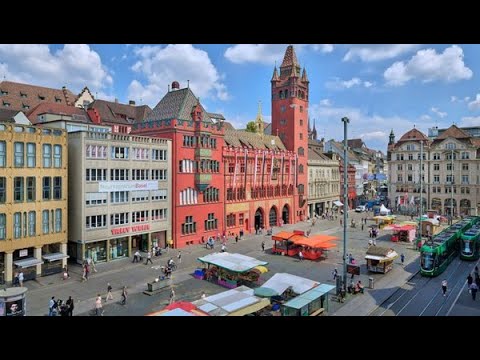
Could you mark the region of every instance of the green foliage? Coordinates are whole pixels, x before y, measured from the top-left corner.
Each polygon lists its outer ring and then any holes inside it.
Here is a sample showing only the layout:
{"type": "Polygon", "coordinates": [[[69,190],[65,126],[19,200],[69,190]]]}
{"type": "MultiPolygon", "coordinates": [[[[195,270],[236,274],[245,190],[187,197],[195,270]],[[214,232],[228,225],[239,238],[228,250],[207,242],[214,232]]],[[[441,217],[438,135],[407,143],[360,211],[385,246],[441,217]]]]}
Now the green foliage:
{"type": "Polygon", "coordinates": [[[257,129],[257,127],[254,121],[251,121],[247,123],[246,130],[247,132],[251,132],[255,133],[257,129]]]}

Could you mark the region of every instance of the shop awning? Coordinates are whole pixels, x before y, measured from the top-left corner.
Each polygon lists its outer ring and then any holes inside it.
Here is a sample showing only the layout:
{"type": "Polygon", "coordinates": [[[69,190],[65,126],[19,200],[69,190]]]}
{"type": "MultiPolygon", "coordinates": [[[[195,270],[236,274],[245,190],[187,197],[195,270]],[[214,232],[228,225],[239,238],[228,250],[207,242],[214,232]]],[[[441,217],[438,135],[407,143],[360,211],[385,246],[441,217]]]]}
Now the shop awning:
{"type": "Polygon", "coordinates": [[[343,206],[343,202],[342,204],[341,202],[337,200],[338,201],[334,201],[333,204],[338,207],[339,207],[343,206]]]}
{"type": "Polygon", "coordinates": [[[56,253],[54,253],[44,254],[42,257],[43,259],[51,262],[53,261],[60,260],[65,258],[69,258],[69,255],[64,254],[60,252],[56,253]]]}
{"type": "Polygon", "coordinates": [[[20,259],[22,260],[17,260],[13,262],[14,264],[15,265],[19,267],[25,268],[45,263],[41,260],[37,259],[33,257],[29,257],[31,258],[20,259]]]}

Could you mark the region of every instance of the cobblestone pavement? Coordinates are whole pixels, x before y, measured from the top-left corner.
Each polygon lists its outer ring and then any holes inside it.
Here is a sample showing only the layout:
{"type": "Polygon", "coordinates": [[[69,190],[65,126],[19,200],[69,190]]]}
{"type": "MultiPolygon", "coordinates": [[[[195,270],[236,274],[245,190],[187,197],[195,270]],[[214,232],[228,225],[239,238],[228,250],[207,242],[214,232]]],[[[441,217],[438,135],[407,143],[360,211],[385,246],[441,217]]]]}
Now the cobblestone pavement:
{"type": "MultiPolygon", "coordinates": [[[[97,293],[105,298],[108,281],[113,287],[114,301],[104,303],[105,315],[141,315],[163,308],[169,295],[169,291],[165,291],[153,296],[143,294],[147,283],[158,276],[160,266],[165,264],[170,256],[175,259],[178,251],[173,249],[159,257],[153,257],[153,265],[133,264],[130,259],[123,259],[97,264],[98,273],[93,273],[88,282],[81,282],[81,268],[77,265],[70,265],[71,279],[62,281],[60,274],[41,278],[24,283],[27,288],[27,315],[44,316],[48,314],[48,302],[52,295],[59,299],[66,299],[71,295],[75,301],[75,314],[91,315],[97,293]],[[128,287],[129,292],[128,305],[122,306],[115,302],[120,299],[121,289],[124,285],[128,287]]],[[[262,235],[246,235],[244,239],[236,243],[230,240],[227,244],[227,251],[240,253],[269,262],[269,272],[262,275],[261,280],[265,281],[277,272],[286,272],[324,283],[334,284],[331,272],[335,268],[342,274],[343,232],[339,219],[334,221],[324,220],[317,220],[314,228],[309,221],[274,229],[274,233],[283,230],[306,230],[312,228],[312,234],[329,234],[339,237],[338,246],[329,252],[327,259],[319,261],[300,261],[296,258],[274,255],[268,250],[274,245],[269,236],[262,235]],[[261,252],[262,240],[266,243],[266,253],[261,252]]],[[[370,219],[362,232],[360,225],[355,228],[348,227],[347,250],[361,265],[361,275],[355,277],[355,281],[359,279],[367,286],[369,277],[374,278],[377,291],[382,286],[400,286],[418,270],[418,265],[414,265],[418,255],[411,245],[404,243],[394,243],[390,241],[390,232],[381,231],[377,240],[377,245],[392,247],[405,255],[405,266],[401,267],[397,262],[394,270],[387,274],[367,274],[365,267],[364,253],[368,247],[368,225],[373,224],[370,219]]],[[[195,279],[190,275],[199,264],[196,259],[213,251],[218,251],[220,246],[216,245],[216,250],[208,250],[202,245],[192,245],[182,249],[182,262],[168,285],[176,287],[177,299],[193,300],[198,299],[201,291],[211,294],[226,290],[218,285],[195,279]]],[[[362,305],[368,297],[368,289],[365,294],[352,296],[343,304],[331,301],[329,314],[342,315],[354,315],[373,310],[372,306],[377,306],[384,301],[378,291],[375,299],[362,305]]],[[[361,218],[367,217],[371,218],[372,214],[349,212],[350,221],[353,217],[358,225],[361,218]]]]}

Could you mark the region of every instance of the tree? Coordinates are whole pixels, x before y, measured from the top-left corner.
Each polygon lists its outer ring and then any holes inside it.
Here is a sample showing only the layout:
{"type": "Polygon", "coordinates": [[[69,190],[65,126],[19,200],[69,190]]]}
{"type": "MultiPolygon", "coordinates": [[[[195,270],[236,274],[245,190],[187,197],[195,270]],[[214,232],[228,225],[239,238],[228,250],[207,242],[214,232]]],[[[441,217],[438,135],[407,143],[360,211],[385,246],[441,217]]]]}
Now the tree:
{"type": "Polygon", "coordinates": [[[257,128],[255,122],[253,121],[251,121],[247,123],[246,130],[247,132],[251,132],[255,133],[257,128]]]}

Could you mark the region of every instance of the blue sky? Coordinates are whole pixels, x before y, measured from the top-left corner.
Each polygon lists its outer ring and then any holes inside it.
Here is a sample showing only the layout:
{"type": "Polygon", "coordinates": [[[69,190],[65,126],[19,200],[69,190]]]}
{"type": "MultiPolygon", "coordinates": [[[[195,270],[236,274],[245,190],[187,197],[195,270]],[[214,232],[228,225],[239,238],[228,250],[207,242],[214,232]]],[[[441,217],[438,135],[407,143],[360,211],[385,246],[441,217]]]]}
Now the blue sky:
{"type": "MultiPolygon", "coordinates": [[[[294,46],[301,65],[306,67],[310,82],[310,100],[309,113],[311,120],[315,119],[319,137],[343,139],[343,127],[340,119],[344,116],[350,117],[349,138],[361,137],[369,147],[385,151],[389,132],[393,128],[397,139],[414,126],[425,132],[432,126],[447,127],[454,123],[460,126],[480,125],[480,92],[478,78],[480,71],[480,46],[455,44],[435,45],[369,45],[299,44],[294,46]]],[[[0,78],[9,80],[55,87],[66,86],[76,93],[86,86],[99,98],[124,102],[133,99],[138,104],[147,104],[154,107],[167,91],[168,84],[177,79],[183,88],[190,79],[190,86],[209,112],[221,112],[235,127],[242,127],[256,116],[258,101],[262,101],[263,114],[268,122],[271,114],[270,81],[275,63],[280,64],[287,45],[246,44],[242,45],[215,44],[141,45],[136,44],[100,45],[96,44],[18,45],[0,45],[0,78]]]]}

